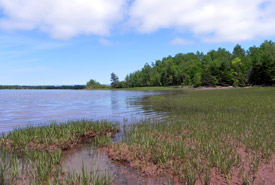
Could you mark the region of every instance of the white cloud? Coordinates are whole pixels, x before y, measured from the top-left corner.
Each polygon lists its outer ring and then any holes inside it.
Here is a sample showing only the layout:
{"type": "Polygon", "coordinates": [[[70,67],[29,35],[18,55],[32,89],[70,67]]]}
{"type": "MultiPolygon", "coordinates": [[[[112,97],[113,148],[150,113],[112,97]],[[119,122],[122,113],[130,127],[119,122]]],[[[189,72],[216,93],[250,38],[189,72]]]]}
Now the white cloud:
{"type": "Polygon", "coordinates": [[[2,29],[13,30],[29,30],[38,29],[51,35],[52,37],[60,39],[65,39],[82,34],[108,35],[113,25],[117,23],[123,19],[126,8],[126,0],[0,0],[0,8],[5,16],[0,19],[0,26],[2,29]]]}
{"type": "Polygon", "coordinates": [[[172,45],[190,45],[194,44],[194,42],[189,40],[183,39],[185,38],[179,38],[179,37],[174,39],[169,43],[172,45]]]}
{"type": "Polygon", "coordinates": [[[204,41],[219,42],[227,41],[232,42],[236,42],[246,40],[250,40],[261,37],[275,36],[275,0],[135,0],[130,8],[129,13],[131,25],[143,33],[150,33],[163,28],[173,28],[177,30],[191,32],[196,36],[204,41]]]}
{"type": "MultiPolygon", "coordinates": [[[[0,29],[15,30],[39,30],[47,33],[54,38],[65,39],[80,35],[94,35],[105,36],[111,33],[113,27],[121,30],[129,23],[133,27],[142,33],[151,33],[164,28],[173,29],[180,33],[189,32],[193,33],[196,37],[204,41],[213,42],[222,42],[227,41],[232,42],[236,42],[258,38],[267,38],[275,35],[275,0],[0,0],[0,10],[2,15],[0,18],[0,29]]],[[[101,40],[102,44],[109,44],[105,41],[101,40]]]]}

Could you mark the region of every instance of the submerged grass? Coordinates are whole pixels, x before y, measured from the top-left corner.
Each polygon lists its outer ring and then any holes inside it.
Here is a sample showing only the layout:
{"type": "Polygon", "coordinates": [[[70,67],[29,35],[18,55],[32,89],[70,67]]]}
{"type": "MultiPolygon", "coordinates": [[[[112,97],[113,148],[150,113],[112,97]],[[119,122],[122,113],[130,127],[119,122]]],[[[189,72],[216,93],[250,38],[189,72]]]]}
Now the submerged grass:
{"type": "Polygon", "coordinates": [[[216,182],[230,184],[234,181],[240,183],[248,183],[252,184],[255,179],[260,164],[269,162],[274,157],[275,149],[275,120],[274,116],[275,108],[275,88],[252,88],[248,89],[211,90],[203,91],[190,91],[184,94],[154,96],[147,100],[152,105],[152,109],[156,111],[168,112],[170,119],[164,120],[146,120],[130,127],[125,127],[125,136],[122,143],[113,144],[109,151],[109,155],[114,159],[119,161],[128,163],[133,167],[138,168],[148,175],[169,174],[177,177],[178,181],[190,184],[200,183],[201,184],[209,184],[213,181],[215,177],[220,176],[223,182],[216,182]]]}
{"type": "Polygon", "coordinates": [[[0,184],[111,184],[111,177],[107,174],[104,176],[99,176],[96,171],[86,172],[83,166],[82,175],[69,173],[62,169],[60,164],[63,151],[72,149],[82,144],[89,142],[93,140],[96,146],[111,145],[111,137],[118,132],[118,127],[104,121],[100,122],[82,121],[75,121],[62,124],[56,124],[54,123],[47,126],[37,127],[29,127],[15,130],[7,134],[3,134],[0,138],[0,184]]]}

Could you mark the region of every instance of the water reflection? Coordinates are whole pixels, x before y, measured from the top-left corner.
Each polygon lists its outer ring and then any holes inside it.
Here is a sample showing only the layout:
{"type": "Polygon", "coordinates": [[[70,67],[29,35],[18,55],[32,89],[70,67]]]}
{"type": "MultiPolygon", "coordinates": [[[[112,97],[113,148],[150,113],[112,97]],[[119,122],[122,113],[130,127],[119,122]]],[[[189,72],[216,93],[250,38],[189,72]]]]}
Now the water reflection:
{"type": "Polygon", "coordinates": [[[123,165],[114,163],[109,159],[107,155],[103,152],[99,153],[93,149],[93,147],[87,145],[72,152],[66,153],[63,158],[62,164],[62,168],[68,171],[74,173],[82,174],[82,168],[84,167],[86,171],[90,172],[91,170],[96,171],[98,175],[103,175],[109,174],[113,180],[112,184],[123,185],[123,184],[128,185],[145,185],[143,184],[151,185],[168,184],[172,184],[170,180],[164,177],[162,178],[150,178],[140,174],[137,170],[128,168],[128,167],[123,165]]]}
{"type": "MultiPolygon", "coordinates": [[[[119,103],[117,95],[118,96],[117,92],[118,93],[117,91],[113,91],[113,93],[112,91],[110,96],[111,104],[112,114],[115,115],[117,110],[119,110],[119,103]]],[[[127,100],[126,98],[126,105],[128,105],[127,100]]]]}
{"type": "Polygon", "coordinates": [[[96,120],[101,120],[103,119],[115,122],[121,122],[126,119],[129,120],[138,120],[147,117],[156,117],[161,115],[149,109],[144,109],[143,105],[139,103],[144,97],[158,94],[161,92],[127,91],[87,91],[83,90],[79,91],[67,90],[0,90],[0,131],[10,130],[15,127],[22,126],[32,123],[38,123],[42,124],[51,122],[52,121],[63,121],[83,119],[96,120]]]}

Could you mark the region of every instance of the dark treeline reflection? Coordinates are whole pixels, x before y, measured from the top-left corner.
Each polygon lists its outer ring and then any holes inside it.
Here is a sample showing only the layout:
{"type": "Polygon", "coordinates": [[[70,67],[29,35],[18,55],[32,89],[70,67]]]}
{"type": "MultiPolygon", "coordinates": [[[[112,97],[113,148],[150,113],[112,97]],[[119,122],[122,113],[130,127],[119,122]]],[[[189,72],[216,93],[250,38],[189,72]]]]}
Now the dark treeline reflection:
{"type": "Polygon", "coordinates": [[[158,60],[150,65],[146,63],[142,69],[134,72],[126,76],[125,81],[119,82],[117,87],[132,87],[155,86],[171,86],[175,85],[198,86],[236,86],[259,85],[271,85],[275,84],[275,44],[271,41],[266,41],[258,47],[254,46],[249,48],[248,50],[244,50],[240,45],[236,45],[232,53],[220,47],[218,50],[212,50],[205,54],[201,52],[183,54],[179,53],[173,57],[171,56],[158,60]]]}

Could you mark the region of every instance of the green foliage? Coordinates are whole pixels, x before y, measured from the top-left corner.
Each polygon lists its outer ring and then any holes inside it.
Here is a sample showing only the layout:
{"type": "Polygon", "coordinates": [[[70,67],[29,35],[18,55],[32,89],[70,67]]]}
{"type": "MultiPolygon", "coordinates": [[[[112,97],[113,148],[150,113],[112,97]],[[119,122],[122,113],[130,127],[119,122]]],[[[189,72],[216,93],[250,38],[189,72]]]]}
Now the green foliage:
{"type": "Polygon", "coordinates": [[[102,85],[98,82],[92,79],[88,82],[87,81],[86,87],[87,89],[102,88],[107,87],[104,85],[102,85]]]}
{"type": "Polygon", "coordinates": [[[193,78],[193,83],[195,87],[196,85],[196,87],[201,85],[201,73],[197,72],[197,74],[196,72],[193,78]]]}
{"type": "Polygon", "coordinates": [[[275,46],[274,42],[269,41],[265,41],[259,48],[255,47],[250,48],[249,51],[249,59],[251,63],[252,67],[251,73],[250,75],[250,79],[249,79],[252,84],[261,85],[261,84],[270,85],[275,84],[275,46]]]}
{"type": "Polygon", "coordinates": [[[200,86],[235,86],[258,85],[271,85],[275,84],[275,44],[270,41],[266,41],[259,47],[252,47],[246,52],[240,45],[236,45],[232,53],[220,47],[218,50],[212,50],[205,54],[200,52],[183,54],[179,53],[173,57],[171,56],[158,60],[150,65],[146,63],[143,68],[126,76],[125,83],[118,83],[118,79],[115,74],[112,79],[112,87],[135,87],[158,86],[173,86],[184,85],[197,87],[200,86]]]}
{"type": "Polygon", "coordinates": [[[233,61],[232,59],[231,75],[234,82],[233,85],[236,86],[243,86],[245,83],[245,79],[243,67],[243,64],[240,58],[238,57],[236,57],[233,61]]]}
{"type": "Polygon", "coordinates": [[[185,74],[184,77],[185,75],[184,82],[183,84],[189,86],[187,85],[191,85],[191,80],[190,76],[185,74]]]}
{"type": "Polygon", "coordinates": [[[118,88],[119,86],[119,80],[118,76],[114,73],[111,73],[111,84],[112,88],[118,88]]]}

